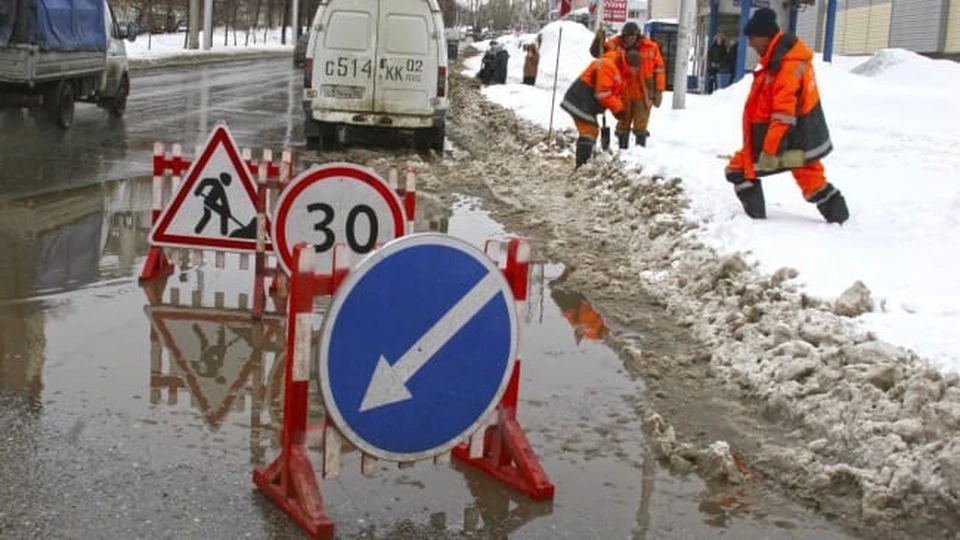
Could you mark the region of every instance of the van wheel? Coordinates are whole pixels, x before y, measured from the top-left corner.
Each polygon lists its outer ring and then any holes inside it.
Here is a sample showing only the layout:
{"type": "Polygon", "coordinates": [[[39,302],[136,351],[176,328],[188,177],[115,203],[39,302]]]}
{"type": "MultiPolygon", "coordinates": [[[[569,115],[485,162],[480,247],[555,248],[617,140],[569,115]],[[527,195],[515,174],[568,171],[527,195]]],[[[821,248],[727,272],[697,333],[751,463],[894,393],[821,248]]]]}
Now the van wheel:
{"type": "Polygon", "coordinates": [[[46,104],[51,117],[56,124],[63,129],[69,129],[72,125],[74,117],[74,104],[75,98],[72,84],[68,81],[63,81],[53,85],[47,94],[46,99],[46,104]]]}
{"type": "Polygon", "coordinates": [[[130,89],[130,83],[128,78],[125,74],[118,85],[117,93],[115,97],[110,99],[107,103],[107,110],[111,116],[118,118],[122,117],[125,112],[130,89]]]}
{"type": "Polygon", "coordinates": [[[436,127],[425,129],[420,129],[415,132],[415,143],[418,150],[425,152],[432,149],[439,155],[443,154],[445,135],[445,123],[436,127]]]}

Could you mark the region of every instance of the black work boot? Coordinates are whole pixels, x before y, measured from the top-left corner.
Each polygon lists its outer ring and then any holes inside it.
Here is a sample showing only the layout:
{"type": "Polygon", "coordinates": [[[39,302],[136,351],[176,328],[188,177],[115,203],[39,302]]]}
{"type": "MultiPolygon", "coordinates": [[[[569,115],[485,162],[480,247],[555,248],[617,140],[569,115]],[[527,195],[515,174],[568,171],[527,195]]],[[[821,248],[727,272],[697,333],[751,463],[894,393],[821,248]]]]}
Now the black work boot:
{"type": "Polygon", "coordinates": [[[647,139],[649,135],[649,131],[642,131],[644,132],[639,132],[635,134],[636,139],[636,143],[638,146],[645,147],[647,139]]]}
{"type": "Polygon", "coordinates": [[[620,150],[625,150],[629,148],[629,140],[630,132],[625,132],[623,133],[616,133],[618,140],[620,150]]]}
{"type": "Polygon", "coordinates": [[[591,158],[594,147],[596,143],[594,139],[582,136],[578,138],[576,146],[576,168],[577,168],[586,163],[591,158]]]}
{"type": "Polygon", "coordinates": [[[841,192],[829,183],[806,199],[810,202],[816,204],[818,210],[828,223],[832,223],[843,224],[849,217],[849,212],[844,198],[841,192]]]}
{"type": "Polygon", "coordinates": [[[746,180],[740,172],[727,173],[727,180],[734,184],[735,192],[743,207],[746,214],[752,218],[757,219],[766,219],[765,202],[761,183],[759,179],[752,181],[746,180]]]}

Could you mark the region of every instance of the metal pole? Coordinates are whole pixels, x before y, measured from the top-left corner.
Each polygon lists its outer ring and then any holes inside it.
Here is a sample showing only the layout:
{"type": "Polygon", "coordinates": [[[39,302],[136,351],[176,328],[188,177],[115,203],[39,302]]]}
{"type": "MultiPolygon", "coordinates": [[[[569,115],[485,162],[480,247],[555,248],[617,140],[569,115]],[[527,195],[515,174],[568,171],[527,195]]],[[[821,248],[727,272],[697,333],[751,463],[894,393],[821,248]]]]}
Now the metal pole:
{"type": "Polygon", "coordinates": [[[798,20],[799,14],[798,3],[794,0],[792,0],[790,4],[789,16],[790,18],[788,27],[789,33],[796,34],[798,25],[798,20]]]}
{"type": "Polygon", "coordinates": [[[301,32],[299,17],[299,0],[292,0],[291,5],[291,25],[293,29],[292,34],[294,44],[300,36],[301,32]]]}
{"type": "Polygon", "coordinates": [[[188,24],[189,40],[189,48],[195,50],[200,48],[199,38],[200,22],[200,0],[190,0],[189,9],[189,19],[188,24]]]}
{"type": "Polygon", "coordinates": [[[596,0],[596,18],[594,31],[602,28],[602,24],[604,17],[604,0],[596,0]]]}
{"type": "Polygon", "coordinates": [[[208,50],[212,48],[213,40],[213,0],[205,0],[204,3],[203,42],[203,49],[208,50]]]}
{"type": "Polygon", "coordinates": [[[709,41],[708,47],[713,44],[715,37],[718,33],[719,21],[719,0],[711,0],[710,6],[709,25],[708,29],[709,41]]]}
{"type": "Polygon", "coordinates": [[[735,82],[741,80],[744,74],[746,51],[748,45],[746,36],[742,33],[749,19],[752,0],[741,0],[741,10],[738,28],[739,30],[737,54],[734,78],[735,82]]]}
{"type": "Polygon", "coordinates": [[[558,80],[558,76],[563,30],[562,26],[559,31],[557,50],[553,91],[553,95],[551,104],[548,137],[548,145],[551,144],[552,138],[554,113],[555,109],[555,102],[558,80]]]}
{"type": "Polygon", "coordinates": [[[687,75],[689,64],[689,56],[692,43],[694,19],[694,13],[696,6],[696,0],[681,0],[679,21],[677,55],[675,64],[673,91],[673,109],[684,109],[687,84],[687,75]]]}
{"type": "Polygon", "coordinates": [[[829,63],[832,62],[834,39],[837,4],[837,0],[828,0],[827,9],[827,15],[823,55],[824,61],[829,63]]]}

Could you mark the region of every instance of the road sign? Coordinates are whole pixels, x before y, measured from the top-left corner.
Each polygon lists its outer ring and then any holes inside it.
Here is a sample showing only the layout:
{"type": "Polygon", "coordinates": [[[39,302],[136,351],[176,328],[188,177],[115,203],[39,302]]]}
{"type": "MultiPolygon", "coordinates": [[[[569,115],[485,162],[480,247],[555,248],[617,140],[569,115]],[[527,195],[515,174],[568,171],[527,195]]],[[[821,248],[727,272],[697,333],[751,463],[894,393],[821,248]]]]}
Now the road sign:
{"type": "Polygon", "coordinates": [[[150,243],[155,246],[204,248],[214,250],[243,251],[256,252],[256,187],[240,155],[235,142],[226,127],[221,125],[214,129],[200,155],[191,165],[181,185],[165,209],[151,232],[150,243]]]}
{"type": "Polygon", "coordinates": [[[473,433],[500,401],[516,358],[517,323],[512,292],[501,271],[480,251],[464,241],[433,233],[408,236],[387,244],[359,263],[341,286],[324,321],[317,362],[321,391],[327,411],[345,437],[366,453],[388,460],[412,461],[442,454],[473,433]]]}
{"type": "Polygon", "coordinates": [[[374,170],[347,163],[332,163],[308,170],[296,178],[282,193],[274,216],[272,235],[283,268],[289,275],[292,264],[293,247],[300,242],[313,243],[316,249],[315,268],[318,273],[327,274],[331,273],[334,248],[338,243],[344,245],[355,254],[362,255],[373,251],[377,245],[384,244],[405,234],[406,220],[402,204],[398,196],[374,170]]]}

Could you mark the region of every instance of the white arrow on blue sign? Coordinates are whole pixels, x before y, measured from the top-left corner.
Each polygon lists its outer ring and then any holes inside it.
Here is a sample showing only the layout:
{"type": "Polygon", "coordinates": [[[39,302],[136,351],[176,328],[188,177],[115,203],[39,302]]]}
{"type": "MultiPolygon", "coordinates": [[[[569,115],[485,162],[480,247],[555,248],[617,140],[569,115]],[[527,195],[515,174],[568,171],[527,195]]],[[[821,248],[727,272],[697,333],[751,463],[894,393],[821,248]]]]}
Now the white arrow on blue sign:
{"type": "Polygon", "coordinates": [[[442,454],[472,434],[499,402],[508,383],[517,349],[517,320],[511,288],[502,273],[480,250],[461,240],[439,234],[418,234],[394,240],[366,258],[352,271],[335,296],[325,320],[319,350],[318,371],[322,396],[328,413],[346,438],[366,453],[386,460],[413,461],[442,454]]]}

